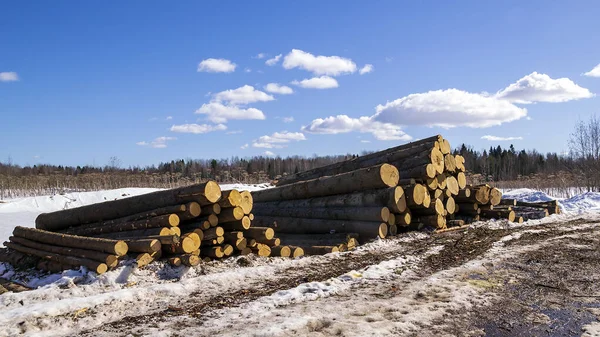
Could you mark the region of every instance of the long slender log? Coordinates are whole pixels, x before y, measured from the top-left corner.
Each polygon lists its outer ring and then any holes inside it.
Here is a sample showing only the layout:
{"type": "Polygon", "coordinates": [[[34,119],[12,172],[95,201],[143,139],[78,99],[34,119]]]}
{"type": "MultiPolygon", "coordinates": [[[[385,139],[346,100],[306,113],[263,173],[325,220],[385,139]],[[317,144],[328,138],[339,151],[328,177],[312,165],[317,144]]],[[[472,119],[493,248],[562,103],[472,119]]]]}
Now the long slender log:
{"type": "Polygon", "coordinates": [[[186,266],[191,267],[197,266],[200,262],[199,256],[198,258],[197,256],[190,254],[182,254],[181,256],[180,254],[181,263],[186,266]]]}
{"type": "Polygon", "coordinates": [[[231,208],[223,208],[221,213],[218,217],[219,221],[219,223],[222,223],[236,221],[240,220],[245,216],[244,212],[242,208],[238,206],[231,208]]]}
{"type": "Polygon", "coordinates": [[[155,217],[163,215],[176,214],[180,214],[186,212],[187,208],[185,203],[180,205],[168,206],[152,210],[147,212],[143,212],[119,218],[111,220],[104,221],[91,223],[80,225],[63,230],[62,232],[69,234],[74,234],[76,230],[81,230],[89,228],[104,227],[112,226],[118,224],[133,222],[155,217]]]}
{"type": "Polygon", "coordinates": [[[339,250],[338,246],[303,246],[304,253],[309,256],[312,255],[326,255],[324,254],[339,252],[339,250]]]}
{"type": "Polygon", "coordinates": [[[214,246],[212,247],[206,247],[201,249],[201,255],[203,256],[207,256],[213,258],[222,258],[224,255],[223,248],[220,246],[214,246]]]}
{"type": "Polygon", "coordinates": [[[289,208],[275,207],[263,204],[257,204],[254,208],[254,213],[258,215],[279,216],[297,217],[323,219],[352,220],[388,222],[390,214],[389,208],[385,207],[324,207],[318,208],[310,207],[291,207],[289,208]]]}
{"type": "Polygon", "coordinates": [[[253,208],[253,199],[252,195],[249,191],[245,190],[241,192],[242,200],[240,206],[243,210],[245,214],[250,214],[253,208]]]}
{"type": "Polygon", "coordinates": [[[423,206],[419,206],[412,208],[411,209],[411,213],[414,215],[444,215],[446,210],[445,209],[444,203],[440,200],[439,199],[435,199],[430,205],[430,206],[426,208],[423,206]]]}
{"type": "Polygon", "coordinates": [[[292,252],[292,250],[287,246],[274,246],[276,247],[271,247],[271,256],[277,256],[286,257],[290,257],[292,252]]]}
{"type": "Polygon", "coordinates": [[[186,209],[185,211],[176,213],[181,221],[185,221],[193,219],[198,217],[201,213],[201,207],[199,203],[195,202],[191,202],[186,204],[186,209]]]}
{"type": "Polygon", "coordinates": [[[48,244],[66,247],[86,249],[100,251],[120,256],[126,255],[128,249],[127,245],[124,241],[120,241],[107,239],[85,237],[51,232],[43,230],[17,226],[13,231],[13,236],[20,237],[30,240],[48,244]]]}
{"type": "Polygon", "coordinates": [[[417,154],[434,147],[434,143],[439,139],[443,139],[439,134],[419,141],[402,145],[382,151],[377,152],[345,161],[282,177],[278,182],[278,186],[282,186],[302,181],[314,179],[323,176],[328,176],[353,171],[358,169],[385,163],[390,163],[394,160],[413,157],[417,154]]]}
{"type": "Polygon", "coordinates": [[[222,235],[224,236],[226,240],[231,240],[240,239],[244,238],[244,232],[242,231],[234,231],[230,232],[226,232],[222,235]]]}
{"type": "Polygon", "coordinates": [[[251,227],[244,232],[245,237],[255,239],[255,240],[260,243],[262,239],[263,240],[269,240],[273,239],[275,232],[273,228],[267,227],[251,227]]]}
{"type": "Polygon", "coordinates": [[[91,270],[92,270],[98,274],[102,274],[108,270],[108,268],[106,264],[98,261],[82,258],[58,254],[49,252],[34,248],[27,247],[16,243],[10,242],[5,242],[4,245],[9,248],[20,252],[26,254],[37,256],[47,260],[49,260],[68,265],[75,267],[83,266],[91,270]]]}
{"type": "Polygon", "coordinates": [[[255,208],[259,207],[298,208],[298,207],[307,208],[340,207],[370,207],[383,206],[388,207],[391,211],[400,213],[406,211],[406,204],[405,193],[402,187],[398,186],[396,187],[362,191],[349,194],[312,198],[310,199],[279,201],[263,203],[256,203],[255,208]]]}
{"type": "Polygon", "coordinates": [[[489,194],[489,202],[494,206],[499,204],[502,198],[502,193],[499,189],[495,188],[491,188],[489,194]]]}
{"type": "Polygon", "coordinates": [[[360,237],[358,233],[336,233],[314,234],[300,234],[278,233],[278,237],[284,245],[288,242],[299,241],[305,241],[316,242],[321,243],[316,245],[326,245],[322,243],[335,242],[349,242],[350,239],[356,239],[360,237]]]}
{"type": "Polygon", "coordinates": [[[337,175],[323,177],[316,179],[300,182],[284,186],[258,191],[252,193],[255,202],[264,202],[282,200],[291,200],[340,194],[349,193],[359,190],[375,189],[379,188],[392,187],[397,185],[399,178],[398,170],[394,166],[387,164],[382,164],[375,166],[361,169],[337,175]]]}
{"type": "Polygon", "coordinates": [[[222,191],[222,197],[218,203],[221,207],[222,208],[228,208],[240,206],[242,202],[242,197],[241,193],[237,190],[233,189],[233,190],[222,191]]]}
{"type": "Polygon", "coordinates": [[[247,239],[242,237],[243,238],[228,238],[230,239],[225,238],[224,242],[229,244],[233,246],[238,250],[240,251],[245,248],[247,247],[247,239]]]}
{"type": "MultiPolygon", "coordinates": [[[[92,235],[95,237],[114,239],[123,238],[130,238],[152,236],[166,236],[173,235],[170,227],[157,227],[157,228],[153,228],[142,230],[138,230],[119,232],[115,232],[102,234],[98,234],[92,235]]],[[[178,228],[177,226],[173,228],[178,228]]]]}
{"type": "Polygon", "coordinates": [[[147,212],[159,208],[193,201],[197,202],[202,206],[217,202],[221,196],[221,191],[219,186],[215,181],[210,181],[205,183],[168,190],[164,190],[137,196],[130,197],[118,200],[104,202],[50,213],[44,213],[39,215],[36,220],[36,228],[40,229],[55,230],[65,229],[71,226],[114,219],[124,217],[134,213],[147,212]]]}
{"type": "Polygon", "coordinates": [[[246,230],[251,227],[251,222],[249,217],[248,216],[244,216],[241,220],[229,222],[221,223],[220,226],[224,229],[228,231],[241,231],[246,230]]]}
{"type": "Polygon", "coordinates": [[[480,214],[483,218],[487,218],[489,219],[493,218],[498,219],[507,219],[512,222],[515,220],[515,212],[513,211],[504,211],[486,210],[482,210],[480,214]]]}
{"type": "Polygon", "coordinates": [[[276,238],[274,237],[270,239],[267,239],[264,235],[260,235],[260,236],[255,237],[256,242],[261,244],[265,244],[271,247],[275,247],[280,245],[282,243],[281,242],[280,238],[276,238]]]}
{"type": "Polygon", "coordinates": [[[218,226],[209,229],[203,232],[204,234],[203,240],[211,240],[217,238],[215,237],[223,236],[225,233],[224,229],[222,227],[218,226]]]}
{"type": "Polygon", "coordinates": [[[335,220],[314,219],[283,217],[276,217],[262,216],[255,219],[255,224],[261,227],[272,227],[279,233],[294,233],[298,234],[309,233],[329,233],[332,231],[338,233],[358,233],[363,240],[372,239],[379,237],[384,238],[387,234],[387,224],[378,222],[335,220]]]}
{"type": "Polygon", "coordinates": [[[114,239],[122,240],[128,243],[128,240],[158,240],[162,245],[178,244],[180,241],[180,235],[145,235],[147,236],[141,235],[133,235],[131,236],[125,236],[111,237],[107,236],[103,238],[114,239]]]}
{"type": "Polygon", "coordinates": [[[69,232],[77,235],[89,236],[93,235],[107,233],[118,232],[147,229],[151,228],[174,227],[179,225],[179,217],[175,214],[171,214],[169,215],[163,215],[133,222],[119,223],[108,226],[79,229],[74,229],[69,232]]]}
{"type": "Polygon", "coordinates": [[[161,250],[162,245],[160,241],[155,239],[135,239],[131,240],[124,240],[127,244],[129,252],[146,253],[154,253],[161,250]]]}
{"type": "Polygon", "coordinates": [[[93,260],[104,263],[110,268],[114,268],[118,263],[118,256],[102,252],[91,250],[57,246],[41,243],[18,237],[11,236],[9,240],[17,244],[34,249],[62,255],[93,260]]]}
{"type": "Polygon", "coordinates": [[[403,213],[395,214],[395,220],[394,224],[401,227],[410,225],[412,221],[412,215],[409,210],[408,212],[403,213]]]}

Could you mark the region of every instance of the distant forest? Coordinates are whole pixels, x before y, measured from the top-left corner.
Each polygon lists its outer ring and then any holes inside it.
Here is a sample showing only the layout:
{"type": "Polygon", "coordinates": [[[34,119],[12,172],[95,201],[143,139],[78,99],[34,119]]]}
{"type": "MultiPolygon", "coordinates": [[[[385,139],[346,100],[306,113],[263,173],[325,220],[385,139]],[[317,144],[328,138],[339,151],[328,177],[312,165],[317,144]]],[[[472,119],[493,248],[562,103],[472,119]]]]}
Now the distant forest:
{"type": "MultiPolygon", "coordinates": [[[[0,198],[9,197],[13,194],[23,195],[23,191],[32,191],[31,194],[59,192],[66,190],[93,190],[126,187],[174,187],[212,179],[225,183],[262,183],[274,180],[280,176],[314,168],[356,157],[358,153],[345,155],[305,157],[298,156],[284,157],[271,157],[259,156],[248,158],[233,157],[229,159],[181,159],[144,167],[121,167],[119,158],[113,157],[105,167],[48,165],[44,164],[22,167],[8,163],[0,163],[0,198]]],[[[572,170],[577,167],[577,160],[572,157],[561,156],[556,153],[542,154],[534,150],[516,150],[512,144],[508,148],[492,147],[488,150],[478,151],[464,144],[455,149],[455,153],[465,156],[469,176],[476,176],[478,181],[498,181],[516,180],[539,174],[549,175],[572,170]]]]}

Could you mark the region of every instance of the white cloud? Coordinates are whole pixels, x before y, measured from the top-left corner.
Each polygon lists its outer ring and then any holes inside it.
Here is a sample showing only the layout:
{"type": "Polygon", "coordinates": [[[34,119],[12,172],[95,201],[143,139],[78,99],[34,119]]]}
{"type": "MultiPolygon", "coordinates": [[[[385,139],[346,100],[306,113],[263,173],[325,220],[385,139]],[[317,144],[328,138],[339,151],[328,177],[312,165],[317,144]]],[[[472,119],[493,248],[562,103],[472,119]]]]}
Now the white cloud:
{"type": "Polygon", "coordinates": [[[571,80],[567,78],[552,79],[547,75],[534,72],[526,76],[497,93],[496,97],[513,103],[528,104],[536,102],[548,102],[552,103],[563,102],[585,98],[589,98],[595,96],[587,89],[579,86],[571,80]]]}
{"type": "Polygon", "coordinates": [[[167,115],[166,120],[171,120],[174,118],[172,116],[168,116],[167,115]]]}
{"type": "Polygon", "coordinates": [[[293,81],[290,83],[299,86],[303,88],[320,89],[325,89],[336,88],[339,86],[336,79],[328,76],[322,76],[320,77],[316,77],[308,79],[305,79],[301,81],[293,81]]]}
{"type": "Polygon", "coordinates": [[[261,110],[254,108],[242,108],[235,106],[230,106],[217,102],[210,102],[201,106],[195,113],[207,115],[207,119],[215,123],[224,123],[228,120],[262,120],[267,119],[261,110]]]}
{"type": "Polygon", "coordinates": [[[494,126],[520,119],[527,115],[527,110],[516,106],[507,101],[498,99],[492,96],[471,93],[455,89],[447,89],[409,95],[376,107],[376,113],[373,117],[374,120],[385,123],[392,123],[396,125],[413,125],[436,126],[446,128],[465,126],[475,128],[482,128],[494,126]]]}
{"type": "Polygon", "coordinates": [[[506,141],[517,140],[521,140],[524,138],[522,137],[501,137],[489,135],[484,135],[486,136],[482,136],[481,139],[492,141],[506,141]]]}
{"type": "Polygon", "coordinates": [[[262,59],[266,57],[267,55],[264,53],[261,53],[257,54],[254,58],[258,59],[262,59]]]}
{"type": "Polygon", "coordinates": [[[284,123],[290,123],[294,121],[295,120],[293,116],[288,116],[290,117],[283,117],[282,120],[284,123]]]}
{"type": "Polygon", "coordinates": [[[237,65],[229,60],[225,59],[220,59],[210,58],[204,60],[199,63],[197,70],[199,72],[213,72],[217,73],[220,72],[229,73],[235,71],[237,65]]]}
{"type": "Polygon", "coordinates": [[[372,141],[366,140],[362,140],[359,142],[364,143],[369,143],[372,141]]]}
{"type": "Polygon", "coordinates": [[[245,68],[244,71],[244,72],[249,73],[253,71],[249,68],[245,68]]]}
{"type": "Polygon", "coordinates": [[[18,74],[15,72],[0,72],[0,82],[7,82],[18,81],[19,79],[18,74]]]}
{"type": "Polygon", "coordinates": [[[243,149],[247,149],[249,146],[249,144],[247,143],[243,145],[239,148],[243,149]]]}
{"type": "Polygon", "coordinates": [[[168,137],[162,136],[164,137],[158,137],[149,143],[144,141],[138,142],[137,141],[136,145],[143,146],[149,146],[153,148],[166,148],[167,146],[167,141],[175,140],[178,138],[172,137],[168,137]]]}
{"type": "Polygon", "coordinates": [[[591,70],[583,74],[584,76],[593,77],[600,77],[600,64],[599,64],[591,70]]]}
{"type": "Polygon", "coordinates": [[[222,124],[213,125],[205,124],[183,124],[181,125],[173,125],[170,129],[171,132],[186,133],[201,134],[210,132],[227,130],[227,127],[222,124]]]}
{"type": "Polygon", "coordinates": [[[268,83],[264,88],[267,92],[279,94],[291,94],[293,93],[293,89],[289,87],[284,85],[280,85],[279,83],[268,83]]]}
{"type": "Polygon", "coordinates": [[[301,141],[306,139],[303,133],[299,132],[292,132],[285,131],[281,132],[276,132],[269,136],[269,135],[262,136],[258,139],[253,142],[252,146],[260,148],[282,148],[286,147],[286,144],[292,141],[301,141]]]}
{"type": "Polygon", "coordinates": [[[314,120],[307,126],[302,127],[302,131],[319,134],[336,134],[352,132],[371,133],[377,140],[393,140],[410,141],[412,137],[403,132],[399,126],[389,123],[384,123],[376,121],[371,117],[365,117],[353,118],[346,115],[329,116],[324,119],[319,118],[314,120]]]}
{"type": "Polygon", "coordinates": [[[354,73],[357,69],[356,64],[350,59],[344,58],[337,56],[316,56],[298,49],[294,49],[284,57],[283,66],[286,69],[301,68],[313,73],[316,75],[328,75],[335,76],[350,73],[354,73]]]}
{"type": "Polygon", "coordinates": [[[272,58],[265,61],[265,64],[269,66],[273,66],[278,63],[282,56],[282,54],[280,54],[272,58]]]}
{"type": "Polygon", "coordinates": [[[359,70],[359,74],[361,75],[369,73],[373,71],[374,69],[373,65],[371,64],[365,64],[365,66],[359,70]]]}
{"type": "Polygon", "coordinates": [[[229,131],[225,133],[227,134],[240,134],[243,132],[240,130],[236,130],[234,131],[229,131]]]}
{"type": "Polygon", "coordinates": [[[214,101],[219,102],[228,102],[233,105],[241,104],[245,104],[257,102],[271,101],[274,100],[274,97],[266,93],[256,89],[252,86],[248,85],[245,85],[236,89],[232,89],[220,92],[214,95],[214,101]]]}
{"type": "Polygon", "coordinates": [[[271,156],[269,157],[275,156],[275,153],[274,153],[270,151],[266,151],[263,153],[267,156],[271,156]]]}

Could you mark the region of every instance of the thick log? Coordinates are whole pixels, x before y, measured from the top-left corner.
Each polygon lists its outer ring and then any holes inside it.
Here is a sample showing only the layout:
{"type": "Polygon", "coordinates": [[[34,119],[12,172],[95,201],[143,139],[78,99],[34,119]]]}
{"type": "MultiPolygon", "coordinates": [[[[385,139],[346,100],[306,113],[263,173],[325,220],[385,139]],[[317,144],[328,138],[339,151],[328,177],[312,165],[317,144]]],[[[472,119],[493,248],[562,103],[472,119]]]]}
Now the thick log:
{"type": "Polygon", "coordinates": [[[398,168],[399,170],[400,177],[404,178],[413,179],[431,179],[436,177],[437,171],[434,165],[430,163],[425,164],[421,165],[411,168],[405,168],[401,166],[398,168]]]}
{"type": "Polygon", "coordinates": [[[124,217],[134,213],[146,212],[163,207],[194,201],[202,205],[206,205],[217,202],[221,196],[221,191],[219,186],[215,181],[210,181],[205,183],[168,190],[164,190],[137,196],[130,197],[118,200],[104,202],[55,212],[40,214],[36,220],[36,228],[56,231],[83,224],[108,220],[124,217]]]}
{"type": "Polygon", "coordinates": [[[218,216],[219,222],[219,223],[223,223],[236,221],[240,220],[245,216],[244,212],[242,208],[238,206],[231,208],[222,208],[221,214],[218,216]]]}
{"type": "Polygon", "coordinates": [[[191,267],[197,266],[200,262],[200,261],[199,257],[191,254],[182,254],[180,257],[181,263],[186,266],[191,267]]]}
{"type": "Polygon", "coordinates": [[[248,216],[244,216],[241,220],[229,222],[221,223],[220,226],[227,231],[241,231],[246,230],[251,227],[251,222],[249,217],[248,216]]]}
{"type": "Polygon", "coordinates": [[[4,245],[9,248],[20,252],[26,254],[37,256],[43,259],[50,260],[58,263],[75,267],[83,266],[99,274],[102,274],[108,270],[107,264],[101,262],[89,259],[70,256],[53,253],[34,248],[27,247],[13,242],[5,242],[4,245]]]}
{"type": "Polygon", "coordinates": [[[411,213],[414,215],[444,215],[446,210],[445,209],[444,203],[440,200],[439,199],[435,199],[435,200],[431,202],[430,206],[426,208],[423,206],[418,206],[411,208],[411,213]]]}
{"type": "Polygon", "coordinates": [[[465,189],[467,185],[466,175],[462,172],[458,172],[456,175],[456,181],[457,179],[459,189],[465,189]]]}
{"type": "Polygon", "coordinates": [[[252,195],[255,202],[263,202],[283,200],[291,200],[332,195],[349,193],[361,190],[373,189],[389,187],[393,187],[397,185],[399,178],[398,170],[394,166],[387,164],[382,164],[332,176],[327,176],[316,179],[300,182],[284,186],[253,192],[252,195]]]}
{"type": "Polygon", "coordinates": [[[276,216],[299,217],[321,219],[354,220],[388,222],[390,214],[389,208],[385,207],[322,207],[318,208],[314,207],[293,207],[285,208],[263,204],[257,204],[254,208],[254,213],[260,216],[264,215],[271,216],[276,216]]]}
{"type": "Polygon", "coordinates": [[[240,239],[244,238],[244,232],[242,231],[232,231],[230,232],[225,232],[223,235],[226,240],[231,240],[240,239]]]}
{"type": "Polygon", "coordinates": [[[360,156],[351,160],[344,161],[282,177],[278,182],[278,186],[282,186],[302,181],[314,179],[323,176],[330,176],[380,164],[385,163],[391,163],[394,161],[398,161],[404,158],[410,158],[429,149],[433,149],[435,142],[442,137],[439,135],[414,142],[402,145],[382,151],[377,152],[363,156],[360,156]]]}
{"type": "Polygon", "coordinates": [[[430,196],[432,200],[435,199],[439,199],[443,201],[444,201],[445,197],[446,197],[444,191],[446,191],[441,189],[437,189],[435,190],[430,192],[430,196]]]}
{"type": "Polygon", "coordinates": [[[447,183],[447,176],[445,173],[441,173],[436,176],[438,187],[438,189],[442,189],[442,190],[446,189],[447,183]]]}
{"type": "Polygon", "coordinates": [[[242,237],[243,238],[226,238],[225,237],[224,242],[229,244],[233,246],[238,250],[240,251],[245,248],[247,247],[247,239],[242,237]]]}
{"type": "Polygon", "coordinates": [[[377,237],[385,238],[387,234],[387,224],[378,222],[357,221],[335,220],[314,219],[283,217],[276,217],[263,216],[255,218],[255,224],[261,227],[273,227],[278,233],[287,233],[298,234],[313,233],[317,234],[322,233],[331,233],[332,231],[336,233],[358,233],[363,240],[373,239],[377,237]]]}
{"type": "Polygon", "coordinates": [[[490,197],[490,187],[487,185],[481,185],[473,187],[473,189],[475,193],[475,198],[479,203],[484,205],[489,203],[490,197]]]}
{"type": "Polygon", "coordinates": [[[127,244],[129,252],[146,253],[154,253],[161,250],[162,245],[160,241],[155,239],[136,239],[132,240],[124,240],[127,244]]]}
{"type": "Polygon", "coordinates": [[[223,248],[220,246],[214,246],[212,247],[206,247],[201,249],[201,255],[213,258],[222,258],[224,255],[223,248]]]}
{"type": "Polygon", "coordinates": [[[512,211],[507,211],[499,210],[501,211],[491,210],[481,210],[481,214],[480,212],[481,217],[489,219],[507,219],[512,222],[515,220],[515,212],[511,210],[512,211]]]}
{"type": "Polygon", "coordinates": [[[388,225],[394,225],[396,220],[395,219],[395,214],[391,213],[390,213],[388,217],[388,222],[387,220],[388,225]]]}
{"type": "Polygon", "coordinates": [[[216,238],[225,234],[225,232],[223,228],[219,226],[208,229],[202,233],[204,233],[204,237],[203,240],[211,240],[216,238]]]}
{"type": "Polygon", "coordinates": [[[402,187],[399,186],[390,188],[363,191],[354,193],[308,199],[270,202],[266,203],[257,203],[254,207],[291,208],[313,208],[336,207],[370,207],[383,206],[388,207],[391,211],[400,213],[406,211],[406,204],[405,193],[402,187]]]}
{"type": "Polygon", "coordinates": [[[138,268],[142,268],[155,261],[159,259],[162,255],[160,250],[152,253],[145,252],[147,253],[142,253],[137,255],[136,260],[137,266],[138,268]]]}
{"type": "Polygon", "coordinates": [[[191,202],[186,204],[186,209],[185,211],[176,213],[179,217],[180,221],[185,221],[193,219],[198,217],[201,213],[201,207],[199,203],[195,202],[191,202]]]}
{"type": "MultiPolygon", "coordinates": [[[[388,236],[396,236],[398,233],[398,229],[396,225],[394,224],[391,225],[387,227],[389,228],[388,232],[388,236]]],[[[340,251],[345,251],[347,250],[342,250],[340,247],[340,251]]]]}
{"type": "Polygon", "coordinates": [[[423,216],[419,217],[417,221],[427,226],[430,226],[435,228],[440,229],[446,228],[446,217],[445,217],[441,215],[431,215],[427,216],[423,216]]]}
{"type": "Polygon", "coordinates": [[[26,269],[34,267],[40,261],[40,257],[28,255],[17,251],[5,248],[0,248],[0,262],[10,263],[13,267],[17,269],[22,269],[20,268],[26,269]]]}
{"type": "Polygon", "coordinates": [[[253,238],[255,239],[257,243],[264,244],[265,244],[271,247],[275,247],[280,245],[281,243],[281,242],[280,238],[276,238],[274,237],[270,239],[266,239],[263,235],[263,237],[253,238]]]}
{"type": "Polygon", "coordinates": [[[304,256],[304,250],[302,247],[294,246],[289,246],[292,252],[291,253],[291,257],[295,258],[298,257],[304,256]]]}
{"type": "Polygon", "coordinates": [[[423,185],[419,184],[415,184],[417,185],[405,186],[403,188],[405,193],[406,203],[408,207],[413,207],[422,205],[425,199],[428,194],[427,188],[423,185]]]}
{"type": "Polygon", "coordinates": [[[412,216],[410,212],[407,212],[403,213],[395,214],[395,222],[394,224],[401,227],[410,225],[412,221],[412,216]]]}
{"type": "Polygon", "coordinates": [[[224,244],[223,246],[223,250],[224,256],[230,256],[234,253],[234,249],[232,245],[228,244],[224,244]]]}
{"type": "Polygon", "coordinates": [[[277,256],[286,257],[290,257],[292,252],[291,248],[288,246],[274,246],[276,247],[271,247],[271,256],[277,256]]]}
{"type": "Polygon", "coordinates": [[[207,214],[205,215],[213,214],[217,215],[220,214],[221,210],[221,206],[217,203],[213,204],[212,204],[202,207],[201,210],[201,214],[207,214]]]}
{"type": "Polygon", "coordinates": [[[115,219],[111,220],[91,223],[80,225],[70,228],[64,230],[65,233],[70,234],[74,234],[78,230],[82,230],[88,228],[105,227],[112,226],[118,224],[133,222],[164,215],[185,213],[187,209],[185,203],[180,205],[168,206],[146,212],[139,213],[115,219]]]}
{"type": "Polygon", "coordinates": [[[445,208],[449,215],[450,214],[454,214],[456,210],[454,198],[450,197],[445,200],[445,208]]]}
{"type": "Polygon", "coordinates": [[[451,154],[445,154],[444,158],[445,168],[447,172],[449,172],[454,173],[457,169],[455,158],[455,156],[451,154]]]}
{"type": "Polygon", "coordinates": [[[494,206],[499,204],[502,198],[502,193],[499,189],[495,188],[491,188],[489,194],[489,200],[490,204],[494,206]]]}
{"type": "Polygon", "coordinates": [[[211,246],[220,245],[224,243],[225,242],[225,238],[222,236],[218,236],[213,239],[207,239],[203,241],[202,245],[205,246],[211,246]]]}
{"type": "Polygon", "coordinates": [[[128,249],[127,245],[124,241],[120,241],[107,239],[85,237],[51,232],[43,230],[17,226],[13,232],[14,236],[52,245],[75,248],[79,248],[100,251],[120,256],[126,255],[128,249]]]}
{"type": "Polygon", "coordinates": [[[458,171],[463,172],[467,171],[466,170],[465,165],[465,161],[464,157],[460,155],[456,155],[455,158],[456,166],[458,171]]]}
{"type": "Polygon", "coordinates": [[[221,207],[222,208],[228,208],[240,206],[242,202],[242,197],[241,193],[237,190],[233,189],[233,190],[222,191],[222,197],[218,203],[221,207]]]}
{"type": "Polygon", "coordinates": [[[443,139],[439,147],[440,147],[440,151],[445,155],[451,153],[451,147],[449,142],[447,139],[443,139]]]}
{"type": "Polygon", "coordinates": [[[264,257],[269,257],[271,254],[271,249],[269,246],[260,244],[255,245],[257,246],[251,248],[253,253],[259,256],[264,257]]]}
{"type": "Polygon", "coordinates": [[[163,250],[168,253],[173,254],[187,254],[191,253],[199,248],[200,248],[200,239],[196,233],[188,233],[181,236],[179,244],[169,245],[163,245],[163,250]]]}
{"type": "Polygon", "coordinates": [[[119,223],[113,225],[100,227],[87,228],[83,229],[75,228],[69,232],[76,235],[89,236],[107,233],[128,231],[137,230],[142,230],[151,228],[174,227],[179,225],[179,217],[175,214],[171,214],[169,215],[163,215],[133,222],[119,223]]]}
{"type": "Polygon", "coordinates": [[[11,236],[9,239],[10,241],[23,246],[48,252],[62,255],[93,260],[106,264],[110,268],[116,267],[118,263],[118,256],[116,255],[97,251],[84,249],[56,246],[33,241],[19,237],[11,236]]]}
{"type": "Polygon", "coordinates": [[[430,208],[431,203],[437,201],[432,199],[429,193],[425,193],[423,201],[421,205],[415,205],[414,208],[430,208]]]}
{"type": "Polygon", "coordinates": [[[258,242],[260,243],[263,239],[269,240],[273,239],[275,232],[272,228],[268,227],[264,226],[266,227],[252,227],[243,232],[245,237],[254,239],[258,242]]]}
{"type": "Polygon", "coordinates": [[[205,222],[209,222],[210,227],[214,227],[218,225],[220,221],[220,216],[222,215],[217,216],[216,214],[210,214],[209,216],[203,217],[198,218],[194,223],[200,223],[201,225],[202,226],[197,228],[207,229],[209,228],[203,228],[206,226],[205,222]]]}
{"type": "Polygon", "coordinates": [[[253,199],[252,194],[248,191],[246,190],[241,192],[242,200],[240,206],[243,210],[245,214],[250,214],[253,208],[253,199]]]}
{"type": "Polygon", "coordinates": [[[446,179],[446,189],[453,195],[458,195],[460,190],[459,185],[457,179],[453,176],[448,176],[446,179]]]}

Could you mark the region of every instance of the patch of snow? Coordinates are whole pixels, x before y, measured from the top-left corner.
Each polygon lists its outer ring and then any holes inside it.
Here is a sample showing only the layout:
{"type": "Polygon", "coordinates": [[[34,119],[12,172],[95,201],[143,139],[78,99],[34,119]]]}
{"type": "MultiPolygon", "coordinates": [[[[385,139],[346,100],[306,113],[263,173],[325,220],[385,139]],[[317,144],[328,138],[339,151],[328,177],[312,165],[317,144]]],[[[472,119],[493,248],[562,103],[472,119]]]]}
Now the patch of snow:
{"type": "Polygon", "coordinates": [[[555,199],[543,192],[531,189],[525,188],[520,189],[516,189],[508,191],[503,192],[502,198],[507,199],[515,199],[519,201],[526,202],[539,202],[550,201],[555,199]]]}

